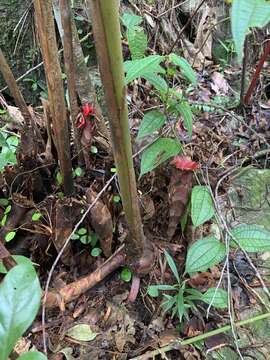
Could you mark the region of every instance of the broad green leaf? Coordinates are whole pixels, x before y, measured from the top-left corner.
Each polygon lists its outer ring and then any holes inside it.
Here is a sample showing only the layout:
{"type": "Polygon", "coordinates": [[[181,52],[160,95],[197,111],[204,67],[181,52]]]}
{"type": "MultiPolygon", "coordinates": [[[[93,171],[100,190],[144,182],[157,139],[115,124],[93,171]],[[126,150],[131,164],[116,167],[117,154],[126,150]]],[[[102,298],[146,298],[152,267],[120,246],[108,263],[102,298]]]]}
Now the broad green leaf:
{"type": "Polygon", "coordinates": [[[141,16],[134,15],[133,13],[125,12],[121,18],[121,20],[126,27],[127,29],[140,25],[143,19],[141,16]]]}
{"type": "Polygon", "coordinates": [[[164,78],[163,78],[155,73],[148,72],[150,73],[144,73],[142,77],[146,80],[157,90],[158,90],[161,95],[165,95],[168,91],[168,87],[167,83],[164,78]]]}
{"type": "Polygon", "coordinates": [[[91,341],[95,339],[98,334],[98,333],[93,332],[91,328],[88,324],[78,324],[67,330],[66,335],[78,341],[91,341]]]}
{"type": "Polygon", "coordinates": [[[147,47],[147,37],[145,33],[144,32],[143,28],[135,26],[129,29],[128,29],[127,33],[128,45],[131,53],[132,59],[133,60],[135,60],[143,58],[144,56],[145,51],[147,47]]]}
{"type": "MultiPolygon", "coordinates": [[[[163,301],[161,305],[165,313],[172,309],[176,304],[177,300],[177,296],[170,296],[166,294],[163,296],[168,300],[163,301]]],[[[172,312],[172,317],[174,316],[176,311],[177,311],[177,307],[175,307],[175,310],[173,314],[172,312]]]]}
{"type": "Polygon", "coordinates": [[[126,74],[126,84],[130,83],[131,81],[148,73],[163,73],[165,72],[163,68],[159,65],[162,60],[163,62],[164,58],[165,57],[158,55],[150,55],[150,56],[137,60],[127,61],[124,63],[126,74]]]}
{"type": "Polygon", "coordinates": [[[243,53],[243,49],[245,37],[251,28],[256,27],[262,28],[269,22],[270,18],[270,3],[264,0],[233,0],[232,6],[231,17],[231,22],[232,32],[235,44],[235,47],[238,55],[239,61],[242,59],[243,53]]]}
{"type": "Polygon", "coordinates": [[[43,354],[41,352],[35,351],[30,351],[28,352],[27,352],[23,354],[18,358],[16,359],[19,360],[47,360],[47,357],[43,354]]]}
{"type": "Polygon", "coordinates": [[[140,139],[148,135],[154,134],[153,133],[153,132],[161,128],[165,123],[166,119],[165,115],[161,112],[157,110],[153,110],[146,113],[140,125],[137,137],[137,139],[140,139]]]}
{"type": "MultiPolygon", "coordinates": [[[[28,264],[32,265],[32,263],[30,259],[24,256],[20,255],[12,255],[12,257],[18,265],[21,264],[28,264]]],[[[0,260],[0,273],[5,274],[8,272],[4,265],[3,266],[3,262],[4,261],[0,260]]]]}
{"type": "Polygon", "coordinates": [[[202,293],[201,300],[204,302],[208,304],[212,304],[214,307],[219,308],[227,308],[228,304],[228,296],[227,292],[222,289],[209,288],[203,295],[202,293]]]}
{"type": "Polygon", "coordinates": [[[196,74],[187,60],[173,53],[169,55],[169,59],[174,65],[179,66],[185,78],[191,82],[192,84],[196,84],[197,82],[196,74]]]}
{"type": "MultiPolygon", "coordinates": [[[[254,225],[241,225],[231,230],[233,236],[244,250],[248,252],[262,252],[270,250],[270,232],[261,227],[254,225]]],[[[237,246],[233,241],[232,244],[237,246]]]]}
{"type": "Polygon", "coordinates": [[[11,269],[7,274],[0,286],[0,360],[6,360],[20,336],[27,330],[35,318],[40,305],[41,295],[41,290],[38,278],[32,265],[28,264],[20,264],[11,269]]]}
{"type": "Polygon", "coordinates": [[[185,270],[189,274],[207,270],[209,268],[217,264],[223,260],[226,254],[226,250],[225,245],[220,242],[214,237],[209,237],[199,240],[192,244],[187,253],[186,265],[185,270]]]}
{"type": "Polygon", "coordinates": [[[8,232],[5,236],[5,241],[8,242],[12,240],[13,240],[13,239],[16,235],[16,231],[12,231],[8,232]]]}
{"type": "Polygon", "coordinates": [[[191,214],[192,222],[195,227],[200,225],[204,223],[212,218],[215,212],[215,210],[211,196],[210,192],[206,186],[194,186],[192,190],[191,201],[191,214]]]}
{"type": "Polygon", "coordinates": [[[71,240],[77,240],[81,237],[79,235],[75,233],[76,234],[74,234],[71,236],[71,240]]]}
{"type": "Polygon", "coordinates": [[[130,281],[132,277],[132,273],[129,269],[125,267],[125,268],[122,269],[120,276],[123,281],[128,282],[130,281]]]}
{"type": "Polygon", "coordinates": [[[177,105],[177,111],[182,115],[183,119],[184,125],[186,128],[190,137],[192,136],[193,118],[193,116],[191,108],[188,102],[184,101],[177,105]]]}
{"type": "Polygon", "coordinates": [[[169,253],[165,250],[164,252],[166,257],[167,262],[178,283],[180,283],[180,277],[175,263],[173,259],[169,253]]]}
{"type": "Polygon", "coordinates": [[[80,237],[80,242],[84,244],[88,244],[91,243],[91,236],[84,235],[80,237]]]}
{"type": "Polygon", "coordinates": [[[160,138],[146,149],[143,153],[141,161],[141,166],[140,177],[152,170],[170,158],[176,155],[181,152],[182,148],[179,142],[170,138],[160,138]]]}

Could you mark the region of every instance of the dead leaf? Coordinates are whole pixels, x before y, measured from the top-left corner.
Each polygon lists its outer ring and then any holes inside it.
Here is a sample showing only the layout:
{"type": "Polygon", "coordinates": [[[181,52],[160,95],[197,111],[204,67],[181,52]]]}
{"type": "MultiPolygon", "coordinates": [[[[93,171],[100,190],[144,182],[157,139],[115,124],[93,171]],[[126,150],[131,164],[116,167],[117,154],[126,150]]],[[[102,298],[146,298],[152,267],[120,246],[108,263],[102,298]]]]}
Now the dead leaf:
{"type": "Polygon", "coordinates": [[[98,334],[98,333],[93,332],[91,328],[88,324],[79,324],[67,330],[66,335],[76,340],[81,341],[91,341],[95,339],[98,334]]]}
{"type": "Polygon", "coordinates": [[[212,79],[211,86],[212,90],[218,95],[227,95],[229,91],[229,86],[227,82],[222,74],[218,72],[213,72],[211,76],[211,81],[212,79]]]}
{"type": "MultiPolygon", "coordinates": [[[[90,211],[91,220],[91,224],[93,228],[98,236],[101,246],[102,250],[106,257],[109,257],[112,253],[111,246],[112,248],[113,228],[112,218],[108,208],[100,198],[95,205],[94,205],[90,211]]],[[[86,193],[87,202],[90,204],[97,198],[97,194],[93,189],[89,188],[86,193]]]]}

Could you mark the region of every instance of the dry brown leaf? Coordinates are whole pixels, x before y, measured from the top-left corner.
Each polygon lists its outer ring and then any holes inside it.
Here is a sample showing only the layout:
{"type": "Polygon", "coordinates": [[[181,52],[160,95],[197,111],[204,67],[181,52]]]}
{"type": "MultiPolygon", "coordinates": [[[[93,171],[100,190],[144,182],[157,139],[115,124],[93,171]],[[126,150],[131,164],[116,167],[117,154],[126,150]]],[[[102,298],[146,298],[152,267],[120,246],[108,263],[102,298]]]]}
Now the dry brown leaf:
{"type": "MultiPolygon", "coordinates": [[[[110,212],[108,208],[100,198],[92,208],[90,212],[91,220],[91,224],[93,228],[97,234],[101,245],[102,250],[106,257],[108,257],[112,254],[112,250],[113,226],[112,218],[110,212]]],[[[97,198],[97,194],[93,189],[89,188],[86,193],[87,202],[90,204],[97,198]]]]}

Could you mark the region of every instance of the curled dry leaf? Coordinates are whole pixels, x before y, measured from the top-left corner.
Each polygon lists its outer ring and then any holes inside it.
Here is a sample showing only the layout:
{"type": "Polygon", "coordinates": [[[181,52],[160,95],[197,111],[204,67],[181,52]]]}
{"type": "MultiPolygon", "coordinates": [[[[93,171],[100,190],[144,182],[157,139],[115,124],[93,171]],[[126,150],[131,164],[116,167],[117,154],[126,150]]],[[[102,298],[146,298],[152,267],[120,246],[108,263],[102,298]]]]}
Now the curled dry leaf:
{"type": "MultiPolygon", "coordinates": [[[[98,236],[102,250],[106,257],[110,256],[112,252],[111,250],[113,234],[113,225],[111,216],[110,212],[108,208],[100,198],[90,211],[91,220],[91,224],[98,236]]],[[[96,199],[97,193],[93,190],[89,188],[86,193],[87,202],[90,204],[96,199]]]]}
{"type": "Polygon", "coordinates": [[[169,204],[170,208],[169,213],[169,221],[168,228],[167,232],[168,240],[171,240],[176,230],[180,218],[183,213],[189,199],[192,187],[192,181],[193,175],[192,170],[198,169],[199,164],[193,161],[186,157],[176,156],[170,165],[174,165],[176,169],[173,170],[169,187],[169,204]]]}

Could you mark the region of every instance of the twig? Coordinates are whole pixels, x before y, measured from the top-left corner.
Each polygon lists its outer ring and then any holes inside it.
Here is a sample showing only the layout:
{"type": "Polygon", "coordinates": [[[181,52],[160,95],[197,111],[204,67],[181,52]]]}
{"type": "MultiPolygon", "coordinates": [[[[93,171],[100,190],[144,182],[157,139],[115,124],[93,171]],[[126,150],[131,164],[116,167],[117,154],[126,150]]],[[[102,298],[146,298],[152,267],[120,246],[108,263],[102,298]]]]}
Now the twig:
{"type": "MultiPolygon", "coordinates": [[[[182,339],[178,339],[170,344],[153,351],[148,352],[143,355],[135,357],[129,360],[145,360],[153,358],[158,355],[163,355],[167,352],[176,349],[176,350],[184,346],[193,344],[196,342],[202,341],[213,336],[226,332],[231,330],[231,325],[225,325],[225,326],[191,338],[183,340],[182,339]]],[[[234,324],[237,328],[242,326],[251,324],[258,321],[264,320],[270,317],[270,312],[266,312],[268,313],[263,314],[244,320],[237,322],[234,324]]]]}
{"type": "Polygon", "coordinates": [[[244,104],[244,95],[245,91],[246,75],[247,66],[248,50],[248,40],[246,37],[244,45],[244,54],[242,64],[241,81],[240,99],[240,102],[243,107],[244,104]]]}

